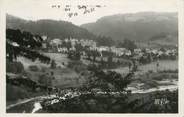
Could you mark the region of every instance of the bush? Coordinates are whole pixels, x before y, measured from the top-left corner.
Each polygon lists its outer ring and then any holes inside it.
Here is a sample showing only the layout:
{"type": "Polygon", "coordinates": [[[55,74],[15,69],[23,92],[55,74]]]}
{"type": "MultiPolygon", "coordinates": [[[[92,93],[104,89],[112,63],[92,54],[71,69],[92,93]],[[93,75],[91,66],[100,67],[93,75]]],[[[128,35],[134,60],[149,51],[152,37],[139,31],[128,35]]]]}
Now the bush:
{"type": "Polygon", "coordinates": [[[9,84],[7,84],[6,87],[6,97],[7,101],[14,101],[19,99],[23,99],[29,97],[29,96],[26,90],[16,86],[13,86],[9,84]]]}
{"type": "Polygon", "coordinates": [[[43,74],[39,76],[38,81],[40,84],[46,85],[47,83],[46,76],[47,78],[46,74],[43,74]]]}
{"type": "Polygon", "coordinates": [[[163,80],[170,78],[169,75],[170,74],[166,74],[162,73],[164,74],[160,74],[156,76],[152,77],[152,79],[160,81],[163,80]]]}
{"type": "Polygon", "coordinates": [[[153,70],[148,70],[148,73],[153,73],[153,70]]]}
{"type": "Polygon", "coordinates": [[[46,72],[46,69],[48,68],[44,67],[41,67],[41,72],[46,72]]]}
{"type": "Polygon", "coordinates": [[[6,72],[17,73],[22,73],[24,71],[24,67],[22,63],[20,62],[14,62],[6,61],[6,72]]]}
{"type": "Polygon", "coordinates": [[[29,66],[30,71],[35,71],[33,72],[39,71],[39,69],[36,65],[33,65],[29,66]]]}
{"type": "Polygon", "coordinates": [[[73,61],[75,62],[70,62],[68,63],[68,67],[74,69],[77,73],[78,71],[78,73],[86,70],[86,64],[85,66],[82,62],[78,61],[73,61]]]}
{"type": "Polygon", "coordinates": [[[158,72],[162,73],[178,73],[178,69],[174,69],[176,70],[164,70],[158,72]]]}
{"type": "Polygon", "coordinates": [[[54,59],[53,61],[52,59],[51,63],[51,67],[50,65],[51,69],[55,69],[57,65],[54,59]]]}

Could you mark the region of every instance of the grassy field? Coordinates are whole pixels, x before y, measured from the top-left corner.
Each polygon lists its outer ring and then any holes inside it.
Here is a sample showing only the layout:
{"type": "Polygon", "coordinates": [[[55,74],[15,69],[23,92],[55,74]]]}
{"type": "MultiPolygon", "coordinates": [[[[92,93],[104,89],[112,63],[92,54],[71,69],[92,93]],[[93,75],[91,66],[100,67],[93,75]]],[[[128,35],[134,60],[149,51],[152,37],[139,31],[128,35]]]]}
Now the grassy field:
{"type": "Polygon", "coordinates": [[[26,72],[31,79],[35,81],[38,81],[39,77],[44,74],[53,72],[54,74],[55,79],[52,81],[53,85],[54,86],[62,88],[71,87],[77,87],[83,84],[84,80],[84,78],[83,77],[79,77],[80,73],[81,72],[76,72],[75,67],[68,68],[68,63],[69,63],[72,61],[68,59],[67,56],[59,53],[46,53],[44,54],[48,56],[53,60],[55,60],[56,64],[56,68],[52,69],[50,68],[50,64],[44,64],[37,60],[38,61],[34,61],[34,62],[22,57],[19,57],[18,60],[19,61],[23,64],[26,72]],[[37,70],[33,71],[28,68],[31,66],[33,66],[37,68],[37,70]],[[63,64],[64,62],[64,66],[63,64]]]}
{"type": "MultiPolygon", "coordinates": [[[[66,55],[59,53],[44,53],[45,55],[49,57],[53,60],[55,60],[55,61],[57,65],[57,66],[64,67],[62,64],[64,63],[66,66],[70,60],[68,59],[66,55]]],[[[38,60],[34,61],[34,62],[26,58],[22,57],[18,57],[18,59],[17,60],[21,62],[24,66],[25,70],[26,69],[31,65],[36,65],[40,68],[43,67],[48,67],[51,65],[42,63],[38,60]]]]}
{"type": "Polygon", "coordinates": [[[62,64],[63,62],[66,66],[68,63],[68,62],[72,61],[66,57],[68,56],[66,54],[56,53],[44,53],[44,54],[57,62],[55,63],[59,66],[63,66],[62,64]]]}
{"type": "MultiPolygon", "coordinates": [[[[128,89],[133,90],[131,91],[135,93],[138,92],[149,92],[157,90],[171,89],[172,90],[177,88],[178,86],[178,74],[177,69],[178,71],[178,61],[167,60],[165,61],[160,61],[159,63],[159,67],[157,67],[156,62],[152,62],[152,63],[144,65],[139,65],[138,68],[137,72],[136,72],[132,82],[131,83],[128,88],[128,89]]],[[[115,71],[122,74],[123,75],[128,73],[129,71],[128,67],[119,67],[121,68],[112,69],[115,71]]]]}
{"type": "MultiPolygon", "coordinates": [[[[157,70],[159,71],[168,70],[172,70],[170,71],[174,70],[178,70],[178,61],[176,60],[163,60],[159,62],[159,67],[157,68],[156,64],[158,63],[154,62],[153,62],[149,64],[141,65],[138,66],[138,69],[136,73],[139,74],[145,73],[150,71],[155,72],[157,72],[157,70]]],[[[121,67],[114,69],[110,69],[112,70],[122,74],[128,73],[129,71],[128,67],[121,67]]]]}
{"type": "MultiPolygon", "coordinates": [[[[159,71],[168,70],[174,70],[178,69],[178,61],[174,60],[161,60],[163,61],[159,61],[159,65],[158,69],[159,71]]],[[[157,72],[157,68],[156,64],[158,64],[156,62],[152,62],[152,63],[144,65],[139,66],[138,70],[145,73],[146,72],[150,71],[157,72]]]]}
{"type": "MultiPolygon", "coordinates": [[[[77,63],[76,61],[72,61],[67,58],[67,56],[59,53],[46,53],[44,54],[48,56],[52,59],[56,61],[57,67],[53,69],[50,68],[50,65],[43,64],[38,61],[33,62],[27,59],[23,58],[19,58],[19,62],[20,60],[22,62],[27,73],[32,80],[37,81],[42,74],[54,72],[54,76],[55,78],[53,81],[53,86],[60,87],[60,88],[75,87],[81,86],[84,82],[85,84],[86,76],[81,76],[81,72],[85,71],[85,67],[84,67],[83,63],[77,63]],[[30,70],[28,66],[37,66],[38,70],[34,71],[30,70]],[[72,67],[71,64],[70,67],[68,65],[72,63],[72,67]],[[63,64],[64,61],[64,66],[63,64]],[[73,64],[76,63],[78,64],[73,64]]],[[[149,64],[144,65],[140,65],[138,66],[138,70],[135,74],[135,77],[132,82],[129,86],[129,89],[136,90],[143,90],[148,89],[155,88],[159,89],[160,87],[173,86],[177,86],[178,78],[178,74],[176,73],[170,73],[170,71],[176,71],[178,68],[178,61],[172,61],[166,60],[168,61],[160,61],[159,63],[159,67],[156,66],[156,62],[153,62],[149,64]],[[168,73],[158,73],[158,71],[168,71],[168,73]]],[[[128,73],[129,71],[128,67],[118,67],[120,68],[112,69],[113,70],[124,75],[128,73]]]]}

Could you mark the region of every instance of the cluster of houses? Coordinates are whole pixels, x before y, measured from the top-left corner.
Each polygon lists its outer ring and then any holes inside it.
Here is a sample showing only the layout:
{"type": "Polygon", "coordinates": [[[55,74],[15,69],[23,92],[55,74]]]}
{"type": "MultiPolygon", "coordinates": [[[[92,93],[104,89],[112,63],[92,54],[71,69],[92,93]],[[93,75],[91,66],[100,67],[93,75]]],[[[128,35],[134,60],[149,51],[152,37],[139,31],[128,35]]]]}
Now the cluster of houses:
{"type": "Polygon", "coordinates": [[[167,56],[177,56],[178,55],[178,51],[175,47],[175,49],[153,49],[148,48],[144,49],[134,49],[134,54],[142,56],[145,54],[150,54],[158,56],[164,56],[162,55],[167,56]]]}
{"type": "MultiPolygon", "coordinates": [[[[97,51],[101,53],[103,51],[111,52],[118,57],[125,55],[127,56],[136,55],[140,57],[145,55],[146,54],[150,54],[158,56],[177,56],[178,53],[177,49],[152,49],[148,48],[144,49],[139,49],[141,48],[134,49],[134,51],[132,52],[129,50],[125,48],[118,48],[114,46],[108,47],[110,46],[97,46],[97,43],[93,40],[83,39],[67,38],[63,40],[57,38],[50,40],[49,44],[51,48],[51,50],[54,50],[54,52],[65,53],[66,53],[72,50],[76,51],[76,45],[79,44],[84,48],[93,51],[97,51]]],[[[48,48],[45,46],[47,45],[43,43],[43,48],[48,48]]]]}
{"type": "Polygon", "coordinates": [[[107,51],[115,53],[115,55],[120,56],[125,55],[129,55],[127,56],[131,55],[131,51],[124,48],[117,48],[114,46],[110,47],[106,46],[97,46],[97,43],[96,42],[92,40],[82,39],[78,40],[78,39],[71,38],[69,39],[67,38],[63,40],[58,39],[54,39],[50,41],[49,45],[51,45],[52,49],[56,48],[56,52],[65,53],[72,50],[76,50],[75,46],[76,44],[80,44],[83,48],[88,48],[88,49],[93,51],[94,50],[99,51],[97,52],[107,51]],[[69,43],[68,42],[72,45],[71,46],[70,48],[67,48],[67,45],[63,46],[63,44],[69,43]]]}
{"type": "Polygon", "coordinates": [[[90,47],[88,48],[93,49],[97,47],[96,42],[92,40],[88,40],[82,39],[79,40],[74,38],[69,38],[69,39],[67,38],[63,40],[57,38],[52,40],[49,42],[50,47],[51,45],[52,50],[55,49],[55,52],[60,52],[60,53],[64,52],[64,53],[72,50],[76,50],[75,45],[79,44],[83,47],[90,47]]]}

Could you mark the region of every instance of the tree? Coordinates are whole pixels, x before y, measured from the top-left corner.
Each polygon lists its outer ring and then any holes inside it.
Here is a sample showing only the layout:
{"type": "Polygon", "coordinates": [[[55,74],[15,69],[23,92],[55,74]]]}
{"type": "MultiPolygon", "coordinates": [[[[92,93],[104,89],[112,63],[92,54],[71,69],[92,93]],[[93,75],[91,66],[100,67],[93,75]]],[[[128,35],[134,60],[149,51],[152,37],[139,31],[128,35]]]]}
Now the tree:
{"type": "Polygon", "coordinates": [[[53,69],[57,68],[56,67],[56,64],[54,60],[51,61],[51,66],[49,66],[53,69]]]}
{"type": "Polygon", "coordinates": [[[99,36],[98,36],[96,40],[98,45],[103,46],[111,46],[115,44],[115,43],[112,39],[111,37],[99,36]]]}
{"type": "Polygon", "coordinates": [[[91,51],[88,49],[86,49],[85,52],[87,56],[87,59],[91,60],[91,55],[92,57],[91,51]]]}
{"type": "Polygon", "coordinates": [[[96,60],[96,57],[100,56],[100,53],[98,51],[94,50],[93,51],[92,49],[91,54],[93,57],[93,62],[97,61],[96,60]]]}
{"type": "Polygon", "coordinates": [[[112,56],[108,56],[107,61],[108,65],[110,65],[111,66],[113,62],[113,57],[112,56]]]}
{"type": "Polygon", "coordinates": [[[125,89],[131,81],[132,80],[133,72],[128,73],[125,77],[124,76],[123,78],[121,74],[114,71],[109,71],[105,72],[102,70],[97,66],[93,64],[88,67],[89,68],[87,69],[93,73],[89,78],[89,82],[87,84],[89,89],[96,88],[98,88],[102,90],[103,91],[107,91],[107,92],[111,90],[118,91],[123,91],[127,90],[125,89]]]}
{"type": "Polygon", "coordinates": [[[65,45],[68,50],[72,47],[70,40],[69,42],[66,42],[65,45]]]}
{"type": "Polygon", "coordinates": [[[132,41],[128,39],[125,39],[123,43],[119,43],[119,46],[122,47],[123,47],[131,51],[131,52],[135,51],[133,50],[137,48],[136,44],[132,41]]]}
{"type": "Polygon", "coordinates": [[[76,45],[75,43],[75,47],[76,51],[80,52],[83,51],[83,46],[82,45],[77,43],[76,45]]]}
{"type": "Polygon", "coordinates": [[[102,56],[105,57],[114,56],[114,53],[109,51],[102,51],[102,56]]]}
{"type": "Polygon", "coordinates": [[[81,53],[80,52],[71,50],[71,51],[68,52],[68,58],[72,60],[80,60],[81,58],[81,53]]]}
{"type": "Polygon", "coordinates": [[[38,35],[34,35],[28,32],[22,31],[21,32],[18,28],[17,30],[11,29],[7,29],[6,32],[6,56],[8,60],[12,62],[13,61],[17,59],[17,56],[23,56],[34,61],[34,60],[39,59],[41,62],[48,63],[50,62],[50,58],[38,52],[38,48],[40,48],[42,44],[42,38],[38,35]]]}

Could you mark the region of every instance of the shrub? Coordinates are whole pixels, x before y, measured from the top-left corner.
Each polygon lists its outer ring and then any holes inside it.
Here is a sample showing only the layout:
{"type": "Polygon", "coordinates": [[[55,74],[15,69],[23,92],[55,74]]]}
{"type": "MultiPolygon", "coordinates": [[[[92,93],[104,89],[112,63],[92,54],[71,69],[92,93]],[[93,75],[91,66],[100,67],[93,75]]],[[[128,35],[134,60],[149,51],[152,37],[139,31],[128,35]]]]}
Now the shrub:
{"type": "Polygon", "coordinates": [[[46,76],[47,78],[46,74],[43,74],[39,76],[38,81],[40,84],[46,85],[47,83],[46,76]]]}
{"type": "Polygon", "coordinates": [[[41,72],[46,72],[46,69],[48,68],[44,67],[41,67],[41,72]]]}
{"type": "Polygon", "coordinates": [[[68,67],[73,69],[77,72],[85,71],[86,69],[86,67],[82,62],[78,61],[73,61],[75,62],[70,62],[68,63],[68,67]]]}
{"type": "Polygon", "coordinates": [[[153,73],[153,70],[148,70],[148,73],[153,73]]]}
{"type": "Polygon", "coordinates": [[[160,81],[166,79],[170,78],[169,77],[169,74],[163,73],[164,74],[160,74],[156,76],[152,77],[152,79],[160,81]]]}
{"type": "Polygon", "coordinates": [[[29,66],[30,71],[35,71],[33,72],[39,71],[39,69],[36,65],[33,65],[29,66]]]}
{"type": "Polygon", "coordinates": [[[169,70],[164,70],[158,71],[161,73],[178,73],[178,69],[173,70],[167,69],[169,70]]]}
{"type": "Polygon", "coordinates": [[[54,59],[53,61],[52,59],[51,63],[51,67],[50,65],[51,69],[55,69],[57,65],[54,59]]]}
{"type": "Polygon", "coordinates": [[[7,84],[6,87],[6,97],[7,101],[9,101],[7,100],[12,101],[20,99],[23,99],[28,97],[28,94],[26,90],[16,86],[14,86],[7,84]]]}
{"type": "Polygon", "coordinates": [[[22,73],[24,71],[24,67],[22,63],[20,62],[14,62],[6,61],[6,72],[17,73],[22,73]]]}

